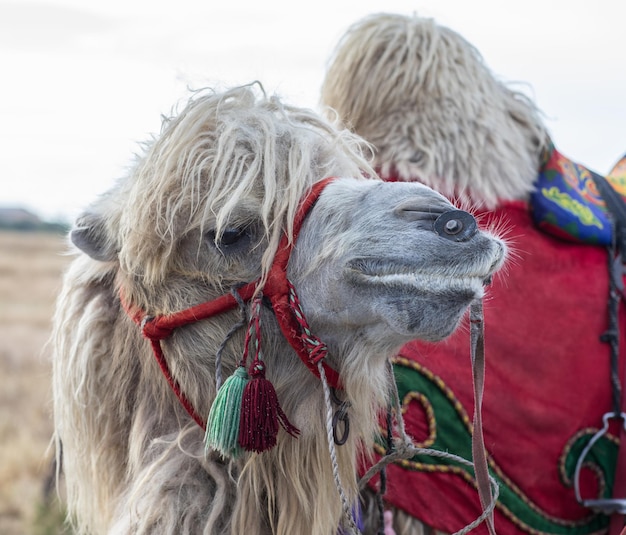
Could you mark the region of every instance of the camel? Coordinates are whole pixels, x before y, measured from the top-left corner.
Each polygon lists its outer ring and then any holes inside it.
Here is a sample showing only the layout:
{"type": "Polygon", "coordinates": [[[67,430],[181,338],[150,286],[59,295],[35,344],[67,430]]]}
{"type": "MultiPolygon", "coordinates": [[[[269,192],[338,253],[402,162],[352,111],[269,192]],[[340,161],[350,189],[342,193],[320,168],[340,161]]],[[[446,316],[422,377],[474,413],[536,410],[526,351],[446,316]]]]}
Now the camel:
{"type": "MultiPolygon", "coordinates": [[[[494,281],[485,310],[486,375],[483,422],[489,464],[502,489],[495,511],[495,527],[499,534],[586,534],[607,532],[619,533],[624,523],[623,511],[599,506],[601,501],[626,498],[624,401],[618,401],[625,371],[623,348],[619,359],[618,340],[626,335],[625,322],[609,323],[618,315],[621,271],[610,276],[606,265],[621,266],[620,252],[613,249],[612,215],[599,189],[602,177],[558,152],[535,102],[493,75],[479,51],[459,34],[429,18],[380,12],[355,22],[340,39],[329,61],[320,99],[327,113],[374,145],[373,165],[384,181],[423,183],[464,206],[486,225],[495,225],[509,241],[512,258],[505,277],[494,281]],[[596,436],[599,441],[589,452],[586,448],[596,436]],[[608,314],[609,289],[613,295],[608,314]]],[[[417,444],[462,454],[468,451],[472,430],[467,416],[473,405],[470,375],[461,353],[467,345],[467,330],[461,329],[438,346],[412,341],[402,348],[393,362],[408,429],[417,444]]],[[[462,467],[418,456],[388,468],[386,504],[393,511],[395,532],[402,535],[421,534],[424,526],[448,533],[459,529],[480,510],[475,498],[473,474],[462,467]]],[[[606,178],[615,191],[626,195],[626,158],[606,178]]]]}
{"type": "Polygon", "coordinates": [[[357,467],[378,436],[378,413],[387,407],[393,382],[389,360],[410,339],[439,340],[451,335],[471,304],[485,295],[485,285],[504,263],[507,243],[427,186],[414,183],[392,184],[379,181],[369,163],[369,148],[360,137],[334,126],[311,111],[286,104],[278,96],[267,96],[259,83],[222,91],[208,89],[196,92],[180,112],[164,120],[160,134],[147,144],[130,171],[79,216],[70,235],[76,257],[65,275],[55,314],[53,370],[55,435],[66,481],[69,517],[78,533],[275,534],[356,532],[359,522],[357,467]],[[340,411],[340,429],[329,422],[340,411]]]}

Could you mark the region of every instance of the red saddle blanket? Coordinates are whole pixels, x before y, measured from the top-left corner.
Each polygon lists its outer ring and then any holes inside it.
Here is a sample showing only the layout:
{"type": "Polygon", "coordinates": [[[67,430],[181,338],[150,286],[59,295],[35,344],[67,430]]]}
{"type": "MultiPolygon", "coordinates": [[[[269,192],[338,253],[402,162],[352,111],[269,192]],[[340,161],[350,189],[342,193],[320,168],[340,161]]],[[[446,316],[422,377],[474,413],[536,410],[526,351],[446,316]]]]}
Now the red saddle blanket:
{"type": "MultiPolygon", "coordinates": [[[[602,425],[602,416],[611,410],[610,347],[599,339],[608,327],[607,299],[609,290],[607,252],[603,247],[569,243],[538,230],[532,223],[527,204],[507,203],[495,211],[479,215],[481,223],[507,227],[513,253],[504,272],[494,278],[484,302],[486,369],[483,415],[484,435],[490,470],[500,484],[500,495],[495,513],[495,524],[498,534],[592,534],[606,531],[610,518],[578,505],[573,488],[574,467],[583,448],[602,425]]],[[[418,445],[448,451],[471,461],[471,416],[474,411],[468,325],[463,325],[451,338],[438,344],[412,343],[403,348],[394,365],[407,430],[418,445]]],[[[471,468],[437,458],[418,456],[388,467],[386,501],[439,530],[450,533],[460,530],[482,513],[471,468]]],[[[582,498],[611,497],[620,432],[613,426],[588,454],[580,477],[582,498]]],[[[620,359],[623,378],[626,344],[622,343],[620,359]]],[[[620,338],[626,341],[626,327],[620,319],[620,338]]],[[[475,533],[488,533],[483,523],[475,533]]]]}

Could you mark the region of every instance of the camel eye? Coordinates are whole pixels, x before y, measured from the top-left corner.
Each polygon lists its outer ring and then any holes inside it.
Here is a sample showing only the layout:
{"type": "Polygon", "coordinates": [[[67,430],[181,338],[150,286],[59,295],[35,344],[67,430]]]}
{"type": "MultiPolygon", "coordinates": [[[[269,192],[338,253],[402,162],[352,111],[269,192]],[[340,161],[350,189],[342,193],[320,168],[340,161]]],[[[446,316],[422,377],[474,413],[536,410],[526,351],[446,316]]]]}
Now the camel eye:
{"type": "Polygon", "coordinates": [[[409,162],[414,163],[419,163],[423,161],[425,155],[423,151],[417,150],[409,158],[409,162]]]}
{"type": "Polygon", "coordinates": [[[216,240],[216,233],[213,229],[206,234],[208,240],[219,249],[242,245],[249,241],[250,236],[247,228],[228,228],[223,231],[220,237],[216,240]]]}
{"type": "Polygon", "coordinates": [[[221,238],[220,243],[227,246],[232,245],[238,242],[245,235],[245,231],[237,229],[228,229],[222,234],[221,238]]]}

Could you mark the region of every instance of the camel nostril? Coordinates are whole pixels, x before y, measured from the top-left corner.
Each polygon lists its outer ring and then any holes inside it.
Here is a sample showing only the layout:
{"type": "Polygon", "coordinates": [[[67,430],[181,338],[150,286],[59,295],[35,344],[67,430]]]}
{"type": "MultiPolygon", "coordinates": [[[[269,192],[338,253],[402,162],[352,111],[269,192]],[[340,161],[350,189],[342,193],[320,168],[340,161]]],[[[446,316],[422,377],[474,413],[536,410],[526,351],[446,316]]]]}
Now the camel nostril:
{"type": "Polygon", "coordinates": [[[451,210],[440,215],[435,221],[433,225],[433,229],[436,234],[446,239],[459,242],[468,240],[475,235],[478,229],[476,222],[473,216],[467,212],[460,210],[451,210]]]}

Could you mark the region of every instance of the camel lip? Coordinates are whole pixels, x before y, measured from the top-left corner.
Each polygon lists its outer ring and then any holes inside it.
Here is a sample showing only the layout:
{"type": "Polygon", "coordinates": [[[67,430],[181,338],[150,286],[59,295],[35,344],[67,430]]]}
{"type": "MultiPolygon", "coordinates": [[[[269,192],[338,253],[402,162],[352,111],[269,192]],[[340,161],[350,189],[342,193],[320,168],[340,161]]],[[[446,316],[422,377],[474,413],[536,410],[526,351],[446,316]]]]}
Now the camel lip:
{"type": "Polygon", "coordinates": [[[443,290],[464,291],[469,289],[473,290],[476,294],[482,294],[482,290],[487,284],[486,279],[482,277],[460,276],[446,276],[428,275],[423,273],[403,274],[371,275],[367,275],[354,269],[352,273],[354,281],[363,284],[373,284],[377,285],[418,288],[427,289],[436,289],[440,292],[443,290]]]}
{"type": "Polygon", "coordinates": [[[388,259],[360,257],[352,259],[346,263],[346,267],[355,276],[359,276],[368,279],[400,279],[404,277],[425,280],[452,281],[473,281],[480,280],[482,284],[489,284],[494,272],[494,268],[498,261],[490,265],[488,269],[477,270],[465,272],[461,269],[446,269],[447,265],[435,270],[427,270],[399,259],[388,259]]]}
{"type": "Polygon", "coordinates": [[[384,288],[384,292],[395,291],[405,295],[411,294],[420,295],[429,294],[449,297],[453,295],[458,296],[463,295],[469,301],[484,298],[487,275],[483,273],[479,275],[447,274],[419,271],[411,271],[379,272],[366,271],[357,266],[353,266],[348,269],[348,276],[356,287],[384,288]]]}

